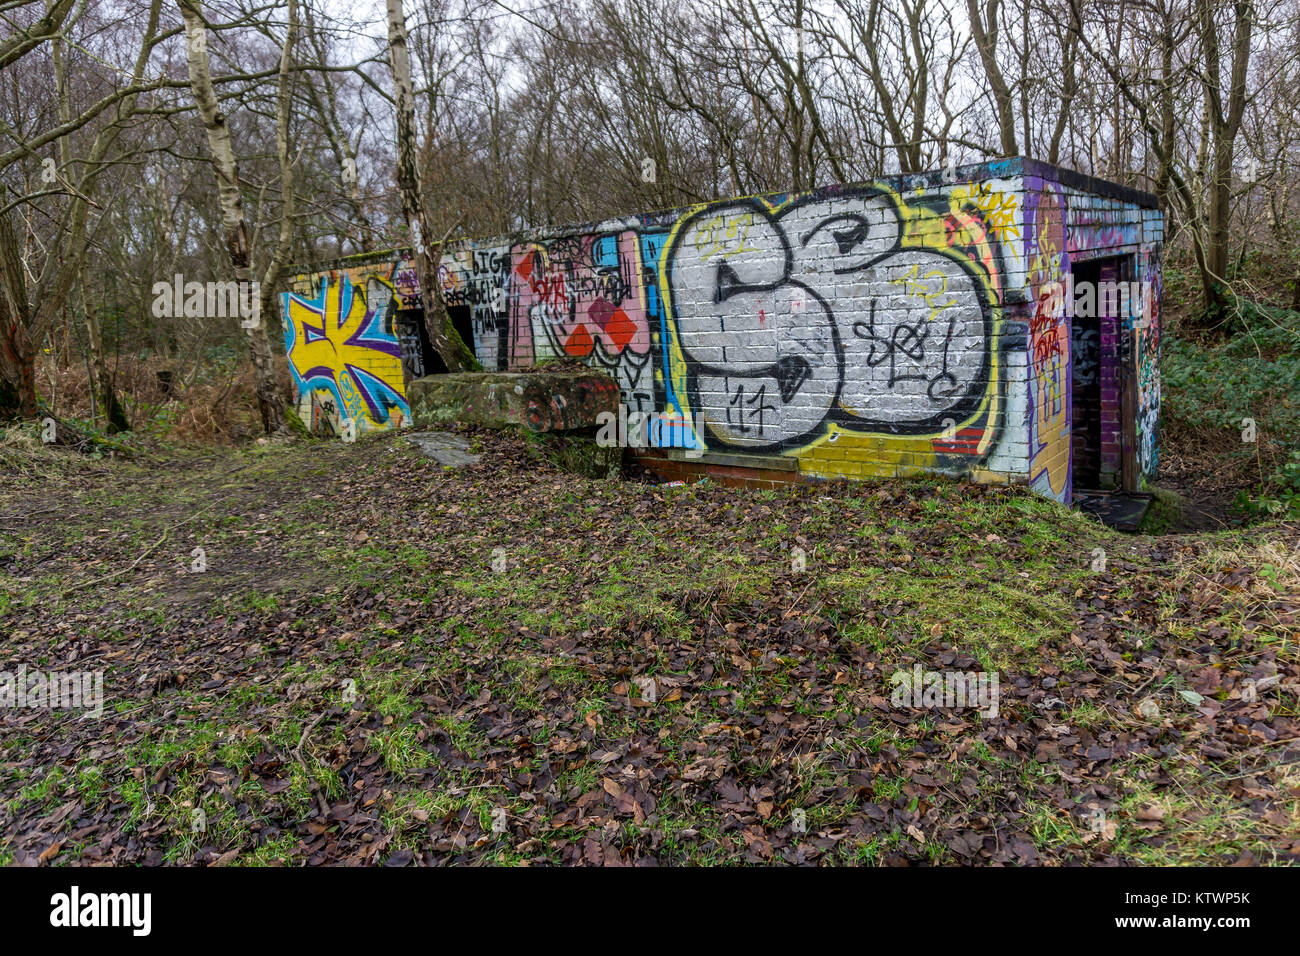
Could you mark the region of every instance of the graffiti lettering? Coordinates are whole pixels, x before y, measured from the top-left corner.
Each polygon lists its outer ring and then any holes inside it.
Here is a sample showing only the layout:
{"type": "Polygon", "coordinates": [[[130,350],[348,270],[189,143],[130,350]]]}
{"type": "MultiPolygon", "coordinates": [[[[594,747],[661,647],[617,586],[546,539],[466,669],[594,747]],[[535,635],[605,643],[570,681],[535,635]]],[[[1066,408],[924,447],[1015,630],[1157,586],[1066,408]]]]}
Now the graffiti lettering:
{"type": "Polygon", "coordinates": [[[773,209],[761,201],[734,203],[722,210],[707,209],[680,222],[667,251],[667,296],[677,340],[687,368],[688,402],[705,418],[711,442],[761,450],[800,446],[833,425],[849,430],[903,434],[939,433],[945,417],[969,418],[985,397],[990,382],[993,305],[966,257],[939,250],[902,248],[904,229],[898,201],[882,190],[868,189],[835,202],[804,200],[773,209]]]}
{"type": "MultiPolygon", "coordinates": [[[[935,472],[1027,482],[1045,495],[1069,500],[1074,442],[1073,391],[1087,385],[1093,424],[1100,422],[1100,470],[1109,472],[1118,447],[1116,360],[1120,350],[1135,362],[1137,457],[1144,476],[1153,477],[1158,451],[1160,222],[1158,212],[1021,169],[1022,159],[988,163],[982,176],[915,174],[876,184],[717,202],[515,241],[452,243],[443,252],[437,277],[449,306],[468,309],[476,355],[486,368],[521,370],[552,358],[575,359],[607,373],[617,385],[619,414],[647,413],[646,439],[654,447],[794,456],[801,472],[825,476],[935,472]],[[1081,262],[1130,255],[1124,278],[1143,281],[1143,321],[1074,322],[1071,282],[1081,262]]],[[[406,414],[399,366],[384,364],[414,348],[417,333],[393,340],[392,299],[408,309],[420,303],[413,263],[404,258],[387,269],[350,273],[360,294],[339,273],[285,301],[288,348],[303,411],[315,423],[354,419],[362,429],[403,422],[406,414]]],[[[588,417],[573,393],[529,396],[528,426],[540,430],[570,427],[588,417]]]]}
{"type": "Polygon", "coordinates": [[[330,273],[322,278],[314,297],[284,292],[282,301],[289,366],[298,397],[299,414],[315,433],[343,435],[343,421],[354,420],[359,431],[399,427],[411,421],[405,397],[400,345],[394,330],[394,289],[389,283],[373,275],[367,278],[364,291],[356,287],[347,273],[330,273]]]}

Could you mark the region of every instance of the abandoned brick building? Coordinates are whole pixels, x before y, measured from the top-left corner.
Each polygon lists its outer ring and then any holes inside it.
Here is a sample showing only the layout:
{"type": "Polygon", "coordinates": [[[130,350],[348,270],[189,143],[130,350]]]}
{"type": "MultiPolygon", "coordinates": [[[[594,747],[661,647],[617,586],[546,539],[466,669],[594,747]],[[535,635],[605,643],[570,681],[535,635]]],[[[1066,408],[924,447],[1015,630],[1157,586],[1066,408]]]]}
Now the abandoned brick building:
{"type": "MultiPolygon", "coordinates": [[[[487,371],[523,370],[553,356],[577,358],[613,378],[624,412],[644,416],[646,443],[636,454],[666,479],[701,474],[746,483],[939,472],[985,482],[1018,482],[1068,504],[1078,489],[1140,489],[1155,476],[1158,456],[1162,217],[1152,195],[1032,160],[1015,158],[856,185],[738,199],[496,239],[459,241],[445,246],[438,277],[454,322],[487,371]]],[[[281,299],[289,361],[303,421],[320,433],[407,426],[413,419],[406,387],[436,362],[421,323],[420,291],[409,252],[350,258],[298,276],[281,299]]]]}

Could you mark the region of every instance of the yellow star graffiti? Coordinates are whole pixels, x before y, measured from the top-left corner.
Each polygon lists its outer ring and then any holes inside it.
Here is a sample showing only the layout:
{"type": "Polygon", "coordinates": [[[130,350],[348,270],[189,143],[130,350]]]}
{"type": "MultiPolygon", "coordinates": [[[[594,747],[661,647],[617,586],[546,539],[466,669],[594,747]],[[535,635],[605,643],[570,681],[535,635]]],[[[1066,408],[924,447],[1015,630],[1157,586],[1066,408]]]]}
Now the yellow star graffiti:
{"type": "Polygon", "coordinates": [[[1004,193],[991,187],[989,183],[981,183],[974,193],[972,198],[981,213],[988,228],[1003,239],[1020,237],[1020,231],[1015,222],[1016,207],[1016,197],[1014,193],[1004,193]]]}
{"type": "Polygon", "coordinates": [[[399,426],[411,416],[404,397],[404,383],[398,341],[391,331],[388,313],[394,297],[393,288],[378,280],[372,280],[365,291],[346,277],[331,276],[323,282],[320,293],[313,299],[286,293],[286,319],[290,326],[288,357],[301,398],[313,389],[328,391],[336,397],[344,417],[351,419],[359,431],[399,426]]]}
{"type": "Polygon", "coordinates": [[[891,284],[901,286],[906,295],[922,298],[930,309],[929,320],[933,321],[942,310],[952,306],[955,302],[948,294],[948,278],[942,271],[932,270],[922,274],[919,264],[913,264],[909,271],[899,278],[889,280],[891,284]],[[946,301],[938,301],[941,296],[947,296],[946,301]]]}

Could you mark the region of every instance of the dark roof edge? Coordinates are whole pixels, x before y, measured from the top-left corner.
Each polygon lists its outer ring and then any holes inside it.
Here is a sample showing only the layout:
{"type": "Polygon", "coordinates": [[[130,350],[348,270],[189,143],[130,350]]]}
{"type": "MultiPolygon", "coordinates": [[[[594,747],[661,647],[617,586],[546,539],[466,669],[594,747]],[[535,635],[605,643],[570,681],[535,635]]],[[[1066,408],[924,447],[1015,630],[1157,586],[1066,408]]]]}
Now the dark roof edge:
{"type": "Polygon", "coordinates": [[[287,265],[281,270],[279,284],[289,283],[302,276],[318,274],[322,272],[367,266],[408,257],[414,252],[410,247],[392,247],[325,260],[316,263],[287,265]]]}
{"type": "Polygon", "coordinates": [[[1025,176],[1035,176],[1090,193],[1131,203],[1144,208],[1159,210],[1159,198],[1152,193],[1039,160],[1022,158],[1025,176]]]}

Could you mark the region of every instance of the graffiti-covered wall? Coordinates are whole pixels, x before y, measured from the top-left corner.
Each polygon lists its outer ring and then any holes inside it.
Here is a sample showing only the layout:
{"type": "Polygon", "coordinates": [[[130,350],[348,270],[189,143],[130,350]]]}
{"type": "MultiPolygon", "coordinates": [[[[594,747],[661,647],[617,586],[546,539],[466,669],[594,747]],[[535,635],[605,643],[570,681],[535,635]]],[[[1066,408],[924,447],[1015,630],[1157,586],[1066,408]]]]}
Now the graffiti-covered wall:
{"type": "MultiPolygon", "coordinates": [[[[779,456],[804,476],[831,477],[941,472],[986,481],[1017,481],[1065,502],[1071,496],[1073,350],[1096,364],[1099,411],[1117,417],[1120,400],[1113,378],[1128,354],[1136,355],[1138,452],[1143,475],[1154,476],[1159,400],[1158,319],[1118,313],[1094,337],[1077,337],[1071,283],[1074,262],[1098,257],[1131,258],[1130,278],[1159,283],[1161,221],[1149,196],[1027,160],[1015,159],[858,185],[724,201],[621,220],[448,247],[438,277],[448,305],[468,309],[476,355],[487,369],[514,370],[551,358],[573,357],[607,372],[617,381],[626,412],[650,414],[650,445],[750,455],[757,468],[779,456]]],[[[1100,457],[1109,454],[1115,436],[1108,431],[1093,443],[1100,457]]],[[[1119,458],[1107,458],[1097,469],[1117,471],[1119,458]]]]}
{"type": "Polygon", "coordinates": [[[796,457],[806,475],[886,474],[937,468],[967,474],[987,467],[1023,472],[1027,443],[1023,422],[1006,412],[1008,389],[1024,372],[1006,365],[1017,344],[1005,335],[1003,299],[1009,266],[1003,234],[1013,227],[1011,214],[995,210],[1001,202],[1014,209],[1015,196],[991,198],[970,184],[909,191],[883,183],[724,202],[511,242],[468,244],[444,256],[440,279],[447,302],[471,307],[476,353],[487,367],[515,370],[554,356],[579,358],[613,375],[629,412],[653,413],[651,445],[796,457]]]}
{"type": "Polygon", "coordinates": [[[289,369],[294,384],[298,415],[313,434],[340,436],[402,426],[412,418],[405,397],[402,344],[397,319],[398,310],[418,301],[418,285],[413,268],[399,257],[391,261],[302,275],[292,281],[292,291],[280,296],[289,369]]]}

